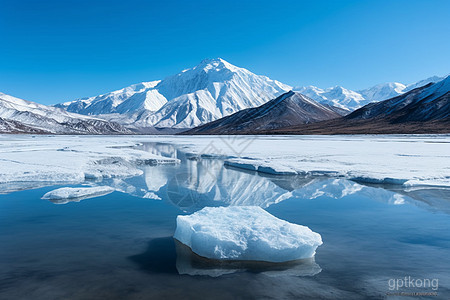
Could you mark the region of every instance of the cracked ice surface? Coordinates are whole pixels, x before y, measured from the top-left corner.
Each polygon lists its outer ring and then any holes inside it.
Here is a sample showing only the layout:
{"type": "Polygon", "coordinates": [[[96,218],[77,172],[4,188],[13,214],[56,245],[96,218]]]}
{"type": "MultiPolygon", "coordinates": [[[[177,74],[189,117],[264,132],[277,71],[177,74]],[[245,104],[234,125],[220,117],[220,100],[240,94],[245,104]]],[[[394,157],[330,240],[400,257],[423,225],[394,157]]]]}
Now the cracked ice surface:
{"type": "Polygon", "coordinates": [[[225,165],[266,173],[285,175],[290,174],[336,176],[340,176],[369,183],[383,183],[402,184],[406,186],[427,185],[450,186],[450,135],[357,135],[353,136],[194,136],[153,137],[154,142],[162,140],[181,145],[192,155],[200,155],[205,153],[219,155],[226,158],[225,165]]]}
{"type": "Polygon", "coordinates": [[[100,179],[104,178],[137,176],[143,173],[139,166],[145,164],[155,164],[178,163],[179,159],[157,155],[134,148],[139,143],[132,137],[121,138],[111,137],[45,136],[30,136],[2,135],[0,139],[0,183],[35,182],[48,182],[75,183],[82,182],[86,179],[100,179]]]}

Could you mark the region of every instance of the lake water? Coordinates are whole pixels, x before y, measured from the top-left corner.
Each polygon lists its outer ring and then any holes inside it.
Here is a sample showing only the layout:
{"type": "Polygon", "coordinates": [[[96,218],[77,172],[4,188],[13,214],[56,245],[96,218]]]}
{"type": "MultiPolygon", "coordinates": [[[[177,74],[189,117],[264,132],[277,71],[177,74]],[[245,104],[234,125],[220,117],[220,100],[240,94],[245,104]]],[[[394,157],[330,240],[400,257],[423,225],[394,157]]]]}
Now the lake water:
{"type": "Polygon", "coordinates": [[[144,175],[125,179],[110,179],[103,182],[87,182],[92,185],[109,185],[121,190],[108,195],[64,204],[60,204],[40,199],[45,193],[61,186],[47,186],[0,195],[0,299],[151,299],[155,298],[178,299],[251,299],[270,298],[277,299],[314,298],[345,299],[382,298],[395,293],[423,293],[433,299],[450,298],[450,191],[443,188],[406,189],[395,185],[363,185],[340,178],[322,177],[272,176],[225,167],[219,158],[192,158],[168,144],[148,143],[142,146],[145,150],[180,158],[181,165],[143,166],[144,175]],[[315,259],[281,265],[250,263],[222,264],[197,257],[173,239],[177,215],[188,214],[207,206],[223,206],[227,205],[259,205],[277,217],[295,223],[304,225],[321,234],[324,244],[318,248],[315,259]],[[405,276],[417,283],[438,282],[438,286],[406,286],[405,276]]]}

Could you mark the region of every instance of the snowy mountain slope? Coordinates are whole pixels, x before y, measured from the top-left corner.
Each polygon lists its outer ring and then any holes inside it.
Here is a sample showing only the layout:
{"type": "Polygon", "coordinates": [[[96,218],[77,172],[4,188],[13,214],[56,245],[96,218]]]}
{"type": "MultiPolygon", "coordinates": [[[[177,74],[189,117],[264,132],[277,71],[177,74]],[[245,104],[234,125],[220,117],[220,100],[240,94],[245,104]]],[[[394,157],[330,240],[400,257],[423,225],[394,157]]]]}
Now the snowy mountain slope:
{"type": "Polygon", "coordinates": [[[190,134],[245,134],[256,133],[262,130],[267,130],[303,124],[307,124],[330,119],[339,118],[341,115],[329,108],[297,92],[290,91],[258,107],[246,109],[235,113],[231,115],[193,129],[185,133],[190,134]]]}
{"type": "Polygon", "coordinates": [[[95,115],[117,113],[123,114],[136,111],[140,109],[147,109],[153,111],[157,110],[167,102],[165,98],[152,89],[161,81],[152,81],[150,82],[144,82],[137,84],[109,93],[93,97],[85,98],[55,105],[55,107],[63,108],[71,112],[87,115],[95,115]]]}
{"type": "Polygon", "coordinates": [[[0,117],[0,133],[26,133],[41,134],[50,133],[50,132],[40,129],[38,129],[28,126],[17,121],[4,119],[0,117]]]}
{"type": "Polygon", "coordinates": [[[445,77],[434,76],[408,85],[400,83],[394,82],[379,84],[363,90],[354,91],[338,86],[323,89],[313,86],[297,87],[293,89],[307,96],[320,103],[331,105],[352,111],[372,102],[382,101],[405,93],[415,88],[423,86],[429,83],[437,82],[444,79],[445,77]]]}
{"type": "Polygon", "coordinates": [[[450,75],[449,73],[448,75],[440,77],[441,76],[433,76],[408,85],[406,87],[403,91],[403,92],[407,92],[413,89],[424,86],[430,83],[435,83],[441,81],[450,75]]]}
{"type": "Polygon", "coordinates": [[[131,131],[116,123],[106,121],[98,118],[94,118],[82,115],[71,113],[59,108],[51,107],[20,99],[6,94],[0,93],[0,118],[2,118],[0,129],[3,132],[18,132],[41,133],[65,133],[88,134],[100,134],[131,133],[131,131]]]}
{"type": "Polygon", "coordinates": [[[133,86],[105,95],[78,100],[57,105],[70,111],[84,114],[97,115],[118,113],[127,115],[127,123],[134,123],[137,127],[180,128],[191,128],[220,118],[231,114],[240,110],[261,105],[285,92],[289,91],[291,87],[264,76],[256,75],[245,69],[237,67],[221,59],[205,59],[197,66],[168,77],[161,81],[156,81],[133,86]]]}

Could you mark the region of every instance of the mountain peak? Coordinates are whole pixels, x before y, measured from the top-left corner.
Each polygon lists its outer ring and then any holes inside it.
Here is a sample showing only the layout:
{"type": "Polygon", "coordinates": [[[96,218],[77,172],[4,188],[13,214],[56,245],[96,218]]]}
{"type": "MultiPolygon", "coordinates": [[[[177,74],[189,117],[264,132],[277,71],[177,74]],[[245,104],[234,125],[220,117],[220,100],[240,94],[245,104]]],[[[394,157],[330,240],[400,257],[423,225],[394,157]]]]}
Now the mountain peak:
{"type": "MultiPolygon", "coordinates": [[[[235,72],[239,70],[243,70],[240,68],[235,66],[221,58],[216,58],[212,59],[208,58],[203,60],[195,67],[191,69],[198,70],[202,70],[206,72],[207,73],[211,71],[220,71],[226,69],[230,71],[235,72]]],[[[190,69],[183,71],[184,72],[188,71],[190,69]]]]}
{"type": "Polygon", "coordinates": [[[229,63],[227,62],[223,59],[219,57],[216,58],[206,58],[201,61],[200,64],[205,64],[222,63],[229,63]]]}

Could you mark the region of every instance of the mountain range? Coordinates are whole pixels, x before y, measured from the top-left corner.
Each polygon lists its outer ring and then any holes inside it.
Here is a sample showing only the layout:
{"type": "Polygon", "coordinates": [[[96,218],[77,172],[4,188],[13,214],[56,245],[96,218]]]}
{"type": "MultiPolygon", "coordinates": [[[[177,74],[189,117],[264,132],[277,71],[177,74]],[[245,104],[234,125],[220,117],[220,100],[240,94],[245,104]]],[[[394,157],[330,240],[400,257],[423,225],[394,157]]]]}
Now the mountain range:
{"type": "MultiPolygon", "coordinates": [[[[184,131],[216,121],[239,112],[237,116],[225,120],[229,124],[237,124],[236,120],[248,120],[244,127],[249,131],[260,130],[276,130],[283,127],[290,127],[336,119],[370,103],[404,95],[413,90],[433,82],[442,81],[443,77],[434,76],[412,84],[390,83],[382,84],[360,91],[354,91],[337,86],[332,88],[322,89],[312,86],[295,88],[264,76],[254,74],[246,69],[235,66],[220,58],[203,60],[196,66],[161,80],[139,83],[110,93],[63,103],[51,107],[23,100],[4,94],[0,94],[0,132],[16,132],[70,134],[92,134],[173,133],[184,131]],[[249,118],[255,119],[250,123],[249,118]]],[[[233,125],[226,130],[233,131],[233,125]]]]}
{"type": "Polygon", "coordinates": [[[254,74],[246,69],[235,66],[220,58],[215,59],[205,59],[196,66],[161,80],[140,83],[109,93],[98,96],[80,99],[55,105],[56,107],[63,108],[67,111],[87,115],[94,115],[132,127],[140,131],[153,127],[158,128],[168,128],[189,129],[227,116],[244,109],[257,107],[291,90],[297,91],[322,104],[339,108],[343,111],[350,112],[371,102],[384,100],[404,93],[416,87],[444,79],[436,76],[408,85],[397,83],[385,83],[360,91],[354,91],[338,86],[326,89],[311,86],[295,88],[264,76],[254,74]]]}

